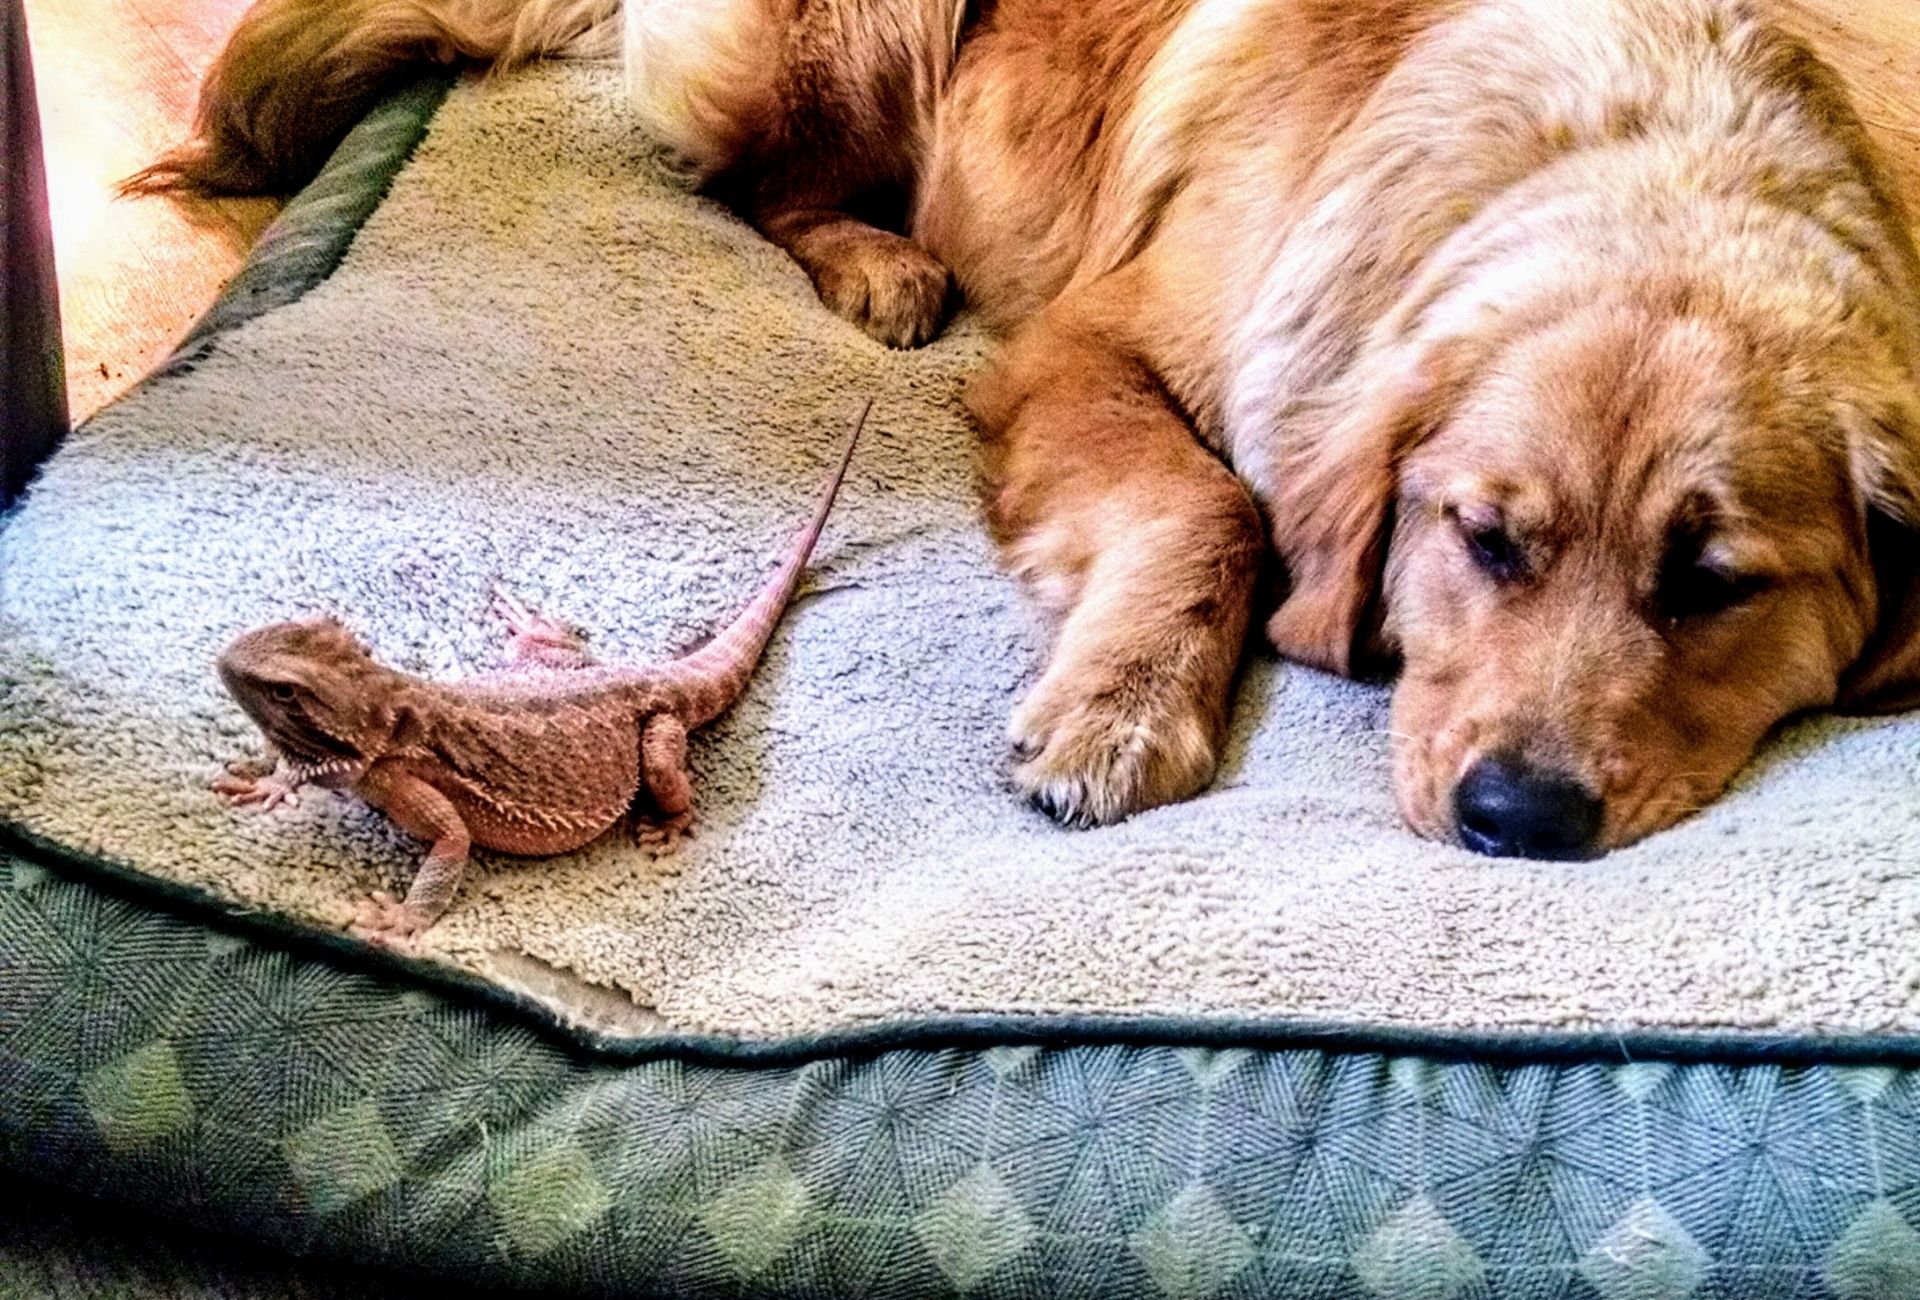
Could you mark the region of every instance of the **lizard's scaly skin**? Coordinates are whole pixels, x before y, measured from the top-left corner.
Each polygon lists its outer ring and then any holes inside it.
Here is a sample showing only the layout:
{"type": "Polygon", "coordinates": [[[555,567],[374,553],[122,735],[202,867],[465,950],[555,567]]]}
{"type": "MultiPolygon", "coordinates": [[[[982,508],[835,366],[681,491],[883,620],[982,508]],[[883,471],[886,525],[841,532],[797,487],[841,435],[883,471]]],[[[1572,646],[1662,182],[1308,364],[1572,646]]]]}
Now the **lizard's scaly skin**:
{"type": "Polygon", "coordinates": [[[669,849],[690,822],[692,794],[685,766],[686,733],[720,716],[738,699],[795,590],[833,504],[867,415],[864,406],[814,513],[775,573],[744,612],[704,647],[661,666],[641,667],[596,664],[567,630],[499,592],[515,667],[462,682],[438,683],[385,668],[339,623],[325,618],[270,625],[241,634],[220,656],[222,682],[263,731],[279,762],[273,771],[236,763],[212,783],[215,790],[237,803],[288,803],[303,783],[348,789],[432,846],[403,903],[381,894],[362,905],[353,928],[379,941],[403,939],[438,920],[456,889],[471,845],[521,856],[566,852],[595,839],[633,809],[642,843],[669,849]]]}

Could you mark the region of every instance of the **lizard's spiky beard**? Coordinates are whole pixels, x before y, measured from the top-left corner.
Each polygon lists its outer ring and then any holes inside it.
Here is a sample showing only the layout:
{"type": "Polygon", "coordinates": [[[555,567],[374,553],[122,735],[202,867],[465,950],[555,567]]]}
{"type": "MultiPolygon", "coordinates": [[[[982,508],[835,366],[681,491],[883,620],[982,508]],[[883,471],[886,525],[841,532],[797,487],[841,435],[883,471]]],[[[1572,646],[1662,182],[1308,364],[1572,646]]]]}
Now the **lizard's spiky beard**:
{"type": "Polygon", "coordinates": [[[289,757],[309,764],[318,765],[336,761],[360,761],[368,756],[349,738],[335,734],[310,717],[296,716],[292,710],[273,714],[269,720],[256,717],[262,730],[275,745],[289,757]]]}

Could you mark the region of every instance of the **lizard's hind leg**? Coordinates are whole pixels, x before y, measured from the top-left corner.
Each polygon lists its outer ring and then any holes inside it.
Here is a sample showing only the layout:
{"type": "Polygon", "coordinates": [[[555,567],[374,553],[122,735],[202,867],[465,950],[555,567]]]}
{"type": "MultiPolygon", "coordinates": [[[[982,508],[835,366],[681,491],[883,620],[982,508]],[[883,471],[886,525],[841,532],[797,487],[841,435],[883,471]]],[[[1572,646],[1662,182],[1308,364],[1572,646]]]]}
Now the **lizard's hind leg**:
{"type": "Polygon", "coordinates": [[[558,620],[538,613],[504,588],[495,586],[495,611],[507,625],[509,636],[507,647],[509,662],[515,665],[565,669],[590,667],[594,661],[581,636],[574,628],[558,620]]]}
{"type": "Polygon", "coordinates": [[[635,842],[659,855],[671,852],[682,837],[691,836],[693,793],[686,765],[687,729],[680,719],[668,713],[649,717],[642,730],[640,751],[642,780],[641,798],[636,800],[637,807],[644,801],[645,812],[637,811],[633,819],[635,842]]]}

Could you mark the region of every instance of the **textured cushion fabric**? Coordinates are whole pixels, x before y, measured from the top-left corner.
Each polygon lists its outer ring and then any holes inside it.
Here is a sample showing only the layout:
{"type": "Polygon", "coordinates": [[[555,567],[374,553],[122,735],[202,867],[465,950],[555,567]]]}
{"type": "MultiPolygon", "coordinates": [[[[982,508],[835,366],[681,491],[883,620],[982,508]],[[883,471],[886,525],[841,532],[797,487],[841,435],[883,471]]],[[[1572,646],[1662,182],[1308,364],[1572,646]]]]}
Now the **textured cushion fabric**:
{"type": "Polygon", "coordinates": [[[749,1063],[724,1052],[592,1055],[499,1014],[138,906],[17,857],[0,860],[0,1164],[303,1252],[567,1295],[1021,1297],[1043,1300],[1207,1300],[1212,1297],[1549,1300],[1911,1300],[1920,1288],[1920,1070],[1883,1065],[1516,1061],[1122,1043],[808,1053],[749,1063]]]}
{"type": "Polygon", "coordinates": [[[982,536],[959,390],[989,341],[965,319],[927,350],[892,354],[820,308],[799,270],[718,206],[688,195],[622,114],[612,68],[560,65],[456,89],[331,278],[293,300],[202,338],[190,357],[77,432],[0,535],[0,814],[39,834],[247,906],[337,926],[366,891],[405,884],[422,850],[364,807],[319,793],[270,816],[224,808],[204,787],[219,763],[258,742],[209,669],[215,651],[243,626],[323,609],[343,616],[392,664],[441,676],[493,668],[502,648],[487,596],[496,581],[589,630],[602,653],[641,660],[687,646],[740,608],[795,529],[863,397],[876,415],[808,581],[741,707],[693,743],[700,836],[661,865],[617,834],[579,853],[537,862],[482,857],[425,947],[430,958],[524,989],[616,1031],[778,1036],[951,1014],[1124,1014],[1474,1029],[1908,1031],[1920,1023],[1920,802],[1913,798],[1920,720],[1810,723],[1773,745],[1733,794],[1676,829],[1591,865],[1495,863],[1413,838],[1394,812],[1387,773],[1385,692],[1257,659],[1242,686],[1225,770],[1204,796],[1098,832],[1066,833],[1023,806],[1006,787],[1003,720],[1045,646],[982,536]]]}
{"type": "Polygon", "coordinates": [[[421,1293],[419,1278],[328,1261],[292,1261],[283,1251],[220,1232],[195,1232],[176,1222],[119,1208],[107,1212],[93,1200],[45,1184],[14,1178],[0,1185],[0,1295],[12,1300],[117,1300],[164,1297],[168,1300],[414,1300],[421,1293]]]}

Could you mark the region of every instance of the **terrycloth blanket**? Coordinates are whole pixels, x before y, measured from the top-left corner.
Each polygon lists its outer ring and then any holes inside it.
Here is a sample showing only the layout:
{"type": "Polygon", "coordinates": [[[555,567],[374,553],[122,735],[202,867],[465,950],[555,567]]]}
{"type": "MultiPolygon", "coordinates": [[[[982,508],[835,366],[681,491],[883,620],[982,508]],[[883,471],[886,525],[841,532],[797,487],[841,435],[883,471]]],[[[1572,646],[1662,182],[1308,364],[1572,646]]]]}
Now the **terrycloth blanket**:
{"type": "Polygon", "coordinates": [[[875,397],[875,415],[807,582],[740,708],[692,743],[699,835],[662,863],[618,835],[550,861],[480,856],[425,954],[540,995],[600,1025],[767,1036],[954,1013],[1103,1013],[1316,1020],[1441,1028],[1732,1026],[1827,1031],[1920,1027],[1920,719],[1800,724],[1771,746],[1732,794],[1679,827],[1592,864],[1497,863],[1412,837],[1388,791],[1386,693],[1255,656],[1239,694],[1225,769],[1204,796],[1097,832],[1063,831],[1008,790],[1004,718],[1040,664],[1045,639],[993,559],[978,516],[960,387],[991,341],[964,318],[923,351],[891,354],[821,308],[800,271],[717,205],[691,196],[623,114],[616,70],[585,64],[460,85],[337,271],[307,295],[217,337],[194,364],[152,381],[79,431],[0,532],[0,814],[39,834],[234,901],[337,927],[366,890],[405,886],[422,849],[355,801],[317,793],[270,815],[224,807],[205,787],[221,762],[259,743],[210,670],[217,649],[244,626],[320,610],[339,614],[395,666],[445,676],[494,668],[503,641],[487,600],[496,581],[590,631],[601,654],[643,660],[686,647],[740,609],[802,518],[860,400],[875,397]]]}

